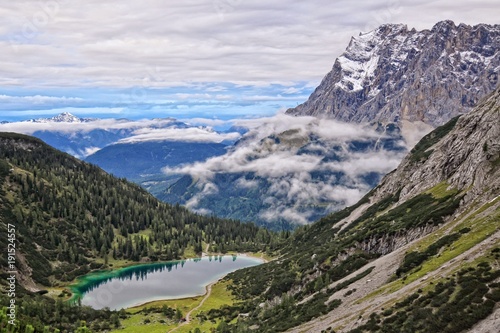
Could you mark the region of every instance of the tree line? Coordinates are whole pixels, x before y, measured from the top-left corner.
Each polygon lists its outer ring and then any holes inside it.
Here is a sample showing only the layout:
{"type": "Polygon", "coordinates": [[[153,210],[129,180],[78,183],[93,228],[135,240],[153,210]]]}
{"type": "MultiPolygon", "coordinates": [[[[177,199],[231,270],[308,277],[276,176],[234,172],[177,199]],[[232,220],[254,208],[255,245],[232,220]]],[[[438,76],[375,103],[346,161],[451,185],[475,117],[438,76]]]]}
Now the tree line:
{"type": "Polygon", "coordinates": [[[261,251],[277,249],[281,235],[248,223],[196,214],[178,205],[170,205],[159,201],[139,186],[109,175],[96,166],[83,162],[50,147],[37,139],[17,134],[0,134],[0,157],[5,169],[2,176],[2,199],[1,216],[4,223],[16,223],[19,235],[20,247],[33,271],[33,279],[45,285],[50,285],[53,277],[63,281],[71,281],[77,276],[99,267],[98,263],[121,259],[134,261],[145,260],[151,261],[179,259],[188,255],[200,254],[208,244],[210,250],[224,253],[228,251],[261,251]]]}

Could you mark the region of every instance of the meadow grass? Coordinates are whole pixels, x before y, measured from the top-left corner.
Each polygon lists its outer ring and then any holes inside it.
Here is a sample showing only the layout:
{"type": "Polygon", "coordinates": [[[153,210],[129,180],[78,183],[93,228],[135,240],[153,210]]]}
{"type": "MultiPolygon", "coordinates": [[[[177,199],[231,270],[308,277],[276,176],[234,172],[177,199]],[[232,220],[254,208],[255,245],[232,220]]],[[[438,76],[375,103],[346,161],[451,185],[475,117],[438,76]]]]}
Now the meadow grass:
{"type": "MultiPolygon", "coordinates": [[[[172,300],[156,301],[148,303],[135,307],[127,309],[130,317],[121,321],[122,327],[111,332],[116,333],[133,333],[150,332],[154,333],[161,332],[165,333],[175,328],[181,324],[168,320],[162,313],[154,313],[146,314],[140,312],[147,308],[160,308],[165,305],[172,308],[181,310],[184,316],[191,310],[198,306],[205,296],[198,296],[196,297],[172,300]],[[144,319],[149,319],[150,323],[145,324],[144,319]],[[164,319],[165,323],[159,321],[164,319]]],[[[224,305],[230,305],[234,303],[234,298],[227,289],[231,282],[229,281],[220,281],[212,286],[212,290],[210,295],[205,301],[202,306],[191,314],[191,323],[180,326],[174,332],[185,333],[192,331],[196,328],[200,328],[202,332],[211,330],[209,329],[217,326],[219,322],[206,321],[202,322],[195,316],[203,312],[207,312],[212,309],[217,309],[224,305]]]]}

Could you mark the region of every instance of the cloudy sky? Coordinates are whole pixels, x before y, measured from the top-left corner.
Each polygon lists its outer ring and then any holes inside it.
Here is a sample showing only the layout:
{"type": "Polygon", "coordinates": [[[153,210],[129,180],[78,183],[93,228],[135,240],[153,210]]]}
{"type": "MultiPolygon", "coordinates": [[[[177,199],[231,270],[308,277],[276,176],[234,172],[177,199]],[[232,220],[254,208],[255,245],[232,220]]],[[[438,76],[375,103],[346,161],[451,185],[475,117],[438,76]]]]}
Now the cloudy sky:
{"type": "Polygon", "coordinates": [[[418,29],[429,29],[438,21],[448,19],[469,24],[497,23],[500,12],[497,0],[457,1],[363,0],[359,1],[303,0],[248,1],[238,0],[145,0],[141,1],[125,0],[24,0],[20,1],[5,1],[0,9],[0,42],[2,49],[0,68],[0,120],[13,120],[41,116],[50,116],[67,110],[79,116],[124,117],[134,118],[153,117],[205,117],[212,118],[251,117],[274,114],[277,110],[297,105],[305,100],[346,47],[351,36],[370,30],[383,23],[403,23],[418,29]]]}

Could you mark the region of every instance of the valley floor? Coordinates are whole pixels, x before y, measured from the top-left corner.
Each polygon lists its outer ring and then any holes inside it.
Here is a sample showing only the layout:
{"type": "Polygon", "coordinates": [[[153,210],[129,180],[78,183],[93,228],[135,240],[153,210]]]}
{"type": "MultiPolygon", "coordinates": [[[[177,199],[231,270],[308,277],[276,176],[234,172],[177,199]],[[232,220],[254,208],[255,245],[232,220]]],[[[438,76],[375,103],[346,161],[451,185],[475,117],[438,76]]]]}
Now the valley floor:
{"type": "MultiPolygon", "coordinates": [[[[121,320],[121,327],[111,331],[114,333],[140,333],[146,331],[153,333],[177,332],[182,333],[192,332],[198,327],[202,332],[218,326],[220,320],[206,320],[200,319],[199,315],[207,314],[211,309],[218,309],[224,305],[232,305],[235,300],[231,293],[227,288],[232,282],[221,279],[206,286],[205,290],[205,294],[194,297],[150,302],[134,307],[127,309],[128,318],[121,320]],[[179,311],[182,315],[181,320],[173,319],[166,316],[161,310],[165,306],[179,311]]],[[[231,252],[224,255],[236,254],[239,256],[244,256],[260,258],[264,263],[274,259],[264,253],[233,253],[231,252]]],[[[57,296],[63,288],[54,288],[51,293],[53,297],[57,296]]],[[[116,267],[125,267],[131,263],[119,262],[116,267]]],[[[202,256],[213,256],[222,254],[207,253],[205,251],[202,256]]]]}

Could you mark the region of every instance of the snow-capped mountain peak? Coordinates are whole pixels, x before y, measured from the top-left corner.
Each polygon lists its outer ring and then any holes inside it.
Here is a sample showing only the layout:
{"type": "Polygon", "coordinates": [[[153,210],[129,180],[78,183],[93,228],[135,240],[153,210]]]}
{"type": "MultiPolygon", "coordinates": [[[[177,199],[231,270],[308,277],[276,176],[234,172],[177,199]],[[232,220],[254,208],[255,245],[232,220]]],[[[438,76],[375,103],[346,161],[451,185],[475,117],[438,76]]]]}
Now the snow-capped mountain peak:
{"type": "Polygon", "coordinates": [[[456,115],[470,111],[482,97],[494,90],[499,82],[500,70],[500,25],[479,24],[475,26],[463,24],[456,25],[450,20],[436,23],[430,30],[415,31],[402,24],[384,24],[374,30],[352,38],[345,52],[337,58],[331,71],[326,76],[307,101],[295,108],[287,110],[287,114],[320,116],[350,122],[399,122],[404,121],[425,123],[434,127],[444,123],[456,115]]]}
{"type": "Polygon", "coordinates": [[[55,122],[82,122],[82,119],[78,117],[77,117],[72,114],[68,112],[64,112],[51,118],[50,119],[55,122]]]}
{"type": "MultiPolygon", "coordinates": [[[[364,33],[360,33],[359,36],[352,38],[346,50],[336,61],[336,66],[340,66],[343,76],[340,81],[334,85],[346,91],[354,92],[363,90],[367,86],[371,86],[375,77],[375,72],[378,67],[383,52],[381,52],[388,40],[392,45],[394,51],[399,51],[401,43],[407,38],[405,36],[408,31],[407,26],[402,24],[386,24],[370,32],[364,33]]],[[[406,55],[402,54],[393,59],[396,64],[398,59],[406,59],[406,55]]],[[[400,53],[398,52],[391,52],[394,54],[400,53]]]]}
{"type": "Polygon", "coordinates": [[[26,122],[47,123],[53,122],[62,123],[62,122],[67,123],[77,123],[88,122],[97,120],[98,119],[90,118],[81,118],[74,115],[68,112],[64,112],[50,118],[42,118],[26,120],[26,122]]]}

